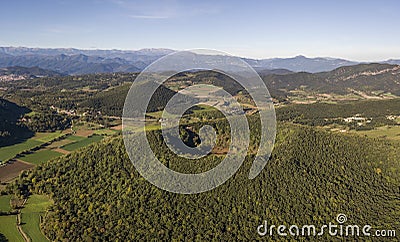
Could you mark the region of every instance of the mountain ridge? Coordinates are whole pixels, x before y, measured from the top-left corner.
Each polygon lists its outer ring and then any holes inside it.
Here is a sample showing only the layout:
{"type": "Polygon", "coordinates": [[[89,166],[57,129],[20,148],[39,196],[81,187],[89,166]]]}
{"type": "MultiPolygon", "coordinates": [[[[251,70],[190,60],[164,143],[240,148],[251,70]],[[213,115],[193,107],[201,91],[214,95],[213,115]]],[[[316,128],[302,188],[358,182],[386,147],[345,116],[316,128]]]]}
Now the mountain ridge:
{"type": "MultiPolygon", "coordinates": [[[[69,74],[107,73],[114,72],[125,72],[140,71],[157,59],[161,57],[174,52],[176,50],[160,48],[153,48],[134,50],[121,50],[113,49],[109,50],[93,49],[59,48],[40,48],[18,47],[0,47],[0,67],[19,66],[30,67],[37,66],[41,68],[69,74]]],[[[240,57],[254,68],[260,70],[286,69],[292,72],[305,72],[316,73],[326,71],[330,71],[342,66],[349,66],[362,63],[339,58],[325,57],[316,57],[310,58],[303,55],[287,58],[278,58],[256,59],[240,57]]],[[[400,60],[391,59],[384,61],[377,61],[377,63],[400,64],[400,60]]]]}
{"type": "Polygon", "coordinates": [[[400,96],[400,66],[396,65],[375,63],[369,64],[360,64],[352,66],[345,66],[337,68],[332,71],[315,73],[300,72],[283,75],[271,74],[273,75],[262,75],[263,80],[269,88],[277,90],[284,90],[287,92],[298,90],[305,90],[320,93],[327,93],[348,94],[358,92],[362,92],[368,94],[375,92],[379,92],[388,93],[400,96]]]}

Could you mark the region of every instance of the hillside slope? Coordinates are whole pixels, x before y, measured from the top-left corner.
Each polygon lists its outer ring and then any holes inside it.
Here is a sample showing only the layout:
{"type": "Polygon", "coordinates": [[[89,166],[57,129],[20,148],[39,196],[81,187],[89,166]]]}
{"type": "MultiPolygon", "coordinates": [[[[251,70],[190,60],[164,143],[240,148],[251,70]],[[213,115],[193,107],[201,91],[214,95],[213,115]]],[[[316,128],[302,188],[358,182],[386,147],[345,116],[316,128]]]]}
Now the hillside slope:
{"type": "MultiPolygon", "coordinates": [[[[375,228],[399,229],[400,194],[399,159],[398,147],[386,142],[359,137],[327,133],[302,126],[280,125],[277,142],[271,159],[261,174],[253,180],[246,178],[252,161],[248,158],[237,174],[221,186],[211,191],[195,195],[181,195],[160,190],[143,179],[137,172],[128,158],[121,138],[108,140],[39,167],[18,182],[20,188],[30,188],[32,192],[50,194],[56,203],[45,218],[44,231],[51,240],[65,240],[82,241],[90,239],[97,240],[196,240],[208,240],[215,239],[220,241],[249,240],[259,239],[257,232],[257,226],[267,219],[269,224],[311,224],[320,225],[335,221],[337,214],[342,213],[347,215],[351,224],[369,224],[375,228]]],[[[332,240],[332,237],[319,237],[314,240],[332,240]]],[[[164,150],[163,146],[156,146],[160,150],[164,150]]],[[[276,240],[283,237],[271,237],[276,240]]]]}
{"type": "Polygon", "coordinates": [[[354,93],[355,91],[364,92],[369,94],[373,92],[380,92],[391,93],[400,96],[400,66],[387,64],[360,64],[360,65],[341,67],[329,72],[314,73],[316,74],[303,72],[284,75],[267,75],[262,77],[268,87],[279,90],[291,91],[299,89],[323,93],[332,93],[345,94],[354,93]]]}
{"type": "Polygon", "coordinates": [[[19,124],[18,119],[24,114],[30,112],[30,110],[26,108],[17,105],[4,99],[0,98],[0,146],[10,145],[21,140],[21,139],[25,139],[32,136],[34,134],[27,128],[19,124]]]}

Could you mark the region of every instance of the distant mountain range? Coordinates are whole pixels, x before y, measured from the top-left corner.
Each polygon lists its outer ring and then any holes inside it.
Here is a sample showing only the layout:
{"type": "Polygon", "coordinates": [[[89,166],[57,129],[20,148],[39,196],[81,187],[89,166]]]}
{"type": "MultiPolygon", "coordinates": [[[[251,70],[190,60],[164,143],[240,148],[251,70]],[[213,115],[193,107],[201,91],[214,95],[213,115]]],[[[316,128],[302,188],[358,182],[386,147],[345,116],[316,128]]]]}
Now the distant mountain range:
{"type": "Polygon", "coordinates": [[[352,66],[344,66],[328,72],[312,73],[301,72],[282,75],[277,74],[261,75],[264,81],[271,91],[288,93],[295,90],[305,90],[317,93],[329,93],[346,94],[355,93],[360,94],[365,93],[375,95],[379,93],[390,93],[400,97],[400,66],[398,65],[372,63],[374,64],[360,64],[352,66]]]}
{"type": "Polygon", "coordinates": [[[173,52],[172,50],[162,49],[146,49],[135,51],[109,50],[90,50],[68,49],[48,49],[36,48],[14,47],[0,47],[0,67],[20,66],[29,67],[38,67],[62,73],[69,74],[107,73],[114,72],[136,72],[142,70],[151,63],[161,57],[173,52]]]}
{"type": "Polygon", "coordinates": [[[295,72],[308,72],[313,73],[326,71],[330,71],[342,66],[346,66],[355,65],[359,63],[342,59],[328,58],[308,58],[304,56],[300,55],[292,58],[277,58],[256,60],[252,59],[243,59],[249,63],[252,67],[260,69],[286,69],[295,72]]]}
{"type": "MultiPolygon", "coordinates": [[[[0,47],[0,67],[20,66],[25,67],[38,67],[61,73],[68,74],[108,73],[113,72],[135,72],[140,71],[157,59],[175,51],[170,49],[143,49],[135,51],[125,50],[85,50],[69,48],[37,48],[15,47],[0,47]]],[[[308,72],[313,73],[333,70],[339,67],[360,64],[357,62],[334,58],[308,58],[302,55],[291,58],[254,59],[246,58],[242,58],[258,71],[267,72],[270,70],[279,69],[281,73],[300,72],[308,72]]],[[[396,64],[400,64],[400,60],[389,60],[381,63],[396,64]]]]}
{"type": "Polygon", "coordinates": [[[5,75],[19,75],[26,76],[32,78],[44,76],[50,77],[55,76],[59,76],[63,75],[58,72],[50,70],[40,68],[35,66],[36,67],[28,67],[12,66],[10,67],[6,67],[0,68],[0,76],[5,75]]]}

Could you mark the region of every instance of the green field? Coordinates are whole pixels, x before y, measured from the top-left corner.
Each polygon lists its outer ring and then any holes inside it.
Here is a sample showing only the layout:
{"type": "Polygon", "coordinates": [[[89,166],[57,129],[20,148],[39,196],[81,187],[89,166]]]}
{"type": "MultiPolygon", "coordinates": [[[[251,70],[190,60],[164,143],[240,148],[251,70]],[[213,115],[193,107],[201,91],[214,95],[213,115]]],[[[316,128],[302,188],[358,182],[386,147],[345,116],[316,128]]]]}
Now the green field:
{"type": "MultiPolygon", "coordinates": [[[[62,149],[69,151],[73,151],[80,148],[88,145],[94,142],[96,142],[100,141],[103,137],[98,135],[94,135],[88,138],[80,137],[79,138],[76,142],[68,144],[62,147],[62,149]]],[[[67,138],[79,137],[77,136],[71,136],[67,138]]]]}
{"type": "Polygon", "coordinates": [[[147,122],[145,128],[146,131],[150,131],[157,130],[161,129],[161,124],[157,122],[158,123],[152,122],[147,122]]]}
{"type": "Polygon", "coordinates": [[[26,155],[20,158],[22,160],[36,165],[41,164],[59,156],[64,155],[58,152],[46,149],[44,149],[35,152],[31,154],[26,155]]]}
{"type": "Polygon", "coordinates": [[[400,126],[382,126],[384,127],[380,127],[373,130],[363,131],[352,131],[358,134],[365,135],[372,138],[385,138],[390,140],[399,141],[400,141],[400,126]]]}
{"type": "Polygon", "coordinates": [[[32,138],[31,138],[22,143],[17,144],[0,148],[0,161],[3,161],[11,159],[23,151],[31,149],[43,143],[37,140],[35,140],[32,138]]]}
{"type": "Polygon", "coordinates": [[[80,122],[76,124],[75,124],[73,129],[76,131],[81,130],[91,130],[102,129],[104,126],[101,125],[93,122],[80,122]]]}
{"type": "Polygon", "coordinates": [[[47,133],[36,133],[33,139],[41,142],[44,143],[48,142],[57,138],[65,134],[61,132],[63,131],[55,131],[57,132],[47,133]]]}
{"type": "Polygon", "coordinates": [[[24,242],[24,240],[22,236],[19,232],[16,225],[16,215],[9,215],[7,216],[0,216],[0,233],[4,235],[10,242],[24,242]]]}
{"type": "Polygon", "coordinates": [[[46,147],[50,149],[54,148],[58,148],[62,146],[66,146],[64,145],[74,142],[73,140],[70,140],[66,138],[64,139],[62,139],[58,141],[52,142],[53,143],[49,145],[46,147]]]}
{"type": "Polygon", "coordinates": [[[66,138],[67,140],[76,141],[80,141],[86,139],[86,138],[81,136],[77,136],[73,135],[74,136],[70,136],[66,138]]]}
{"type": "Polygon", "coordinates": [[[1,196],[0,197],[0,211],[9,211],[11,210],[10,203],[11,195],[3,195],[1,196]]]}
{"type": "Polygon", "coordinates": [[[22,209],[21,214],[22,229],[32,241],[48,241],[42,233],[40,229],[40,216],[44,215],[46,210],[52,203],[47,196],[41,195],[33,195],[29,197],[24,208],[22,209]]]}
{"type": "Polygon", "coordinates": [[[56,131],[58,132],[48,133],[36,133],[35,136],[21,143],[16,144],[14,145],[3,147],[0,148],[0,161],[5,161],[11,159],[17,155],[18,154],[24,151],[29,150],[37,146],[48,142],[54,139],[63,135],[65,135],[60,131],[56,131]]]}

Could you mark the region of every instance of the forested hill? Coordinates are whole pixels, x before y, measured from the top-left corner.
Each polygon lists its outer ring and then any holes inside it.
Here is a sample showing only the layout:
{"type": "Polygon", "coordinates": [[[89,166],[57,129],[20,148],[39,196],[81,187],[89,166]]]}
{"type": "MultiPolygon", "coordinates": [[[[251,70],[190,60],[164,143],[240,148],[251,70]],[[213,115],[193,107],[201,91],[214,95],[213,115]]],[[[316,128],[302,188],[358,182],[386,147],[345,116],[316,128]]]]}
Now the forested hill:
{"type": "Polygon", "coordinates": [[[50,76],[48,77],[55,76],[61,76],[62,74],[58,72],[44,69],[37,67],[27,67],[15,66],[11,66],[13,67],[0,68],[0,75],[23,75],[31,78],[45,76],[50,76]]]}
{"type": "MultiPolygon", "coordinates": [[[[39,109],[53,105],[61,109],[76,110],[81,108],[85,110],[98,111],[105,115],[121,116],[124,102],[130,86],[134,81],[138,73],[114,73],[110,74],[96,74],[75,76],[53,77],[47,77],[1,83],[6,97],[23,106],[27,106],[33,109],[39,109]]],[[[280,101],[290,101],[300,93],[301,98],[312,98],[323,95],[336,101],[360,99],[378,98],[392,98],[400,95],[400,66],[385,64],[363,64],[354,66],[341,67],[330,72],[314,73],[316,74],[306,73],[268,74],[266,71],[262,77],[272,97],[280,101]]],[[[209,71],[200,71],[196,72],[185,72],[174,76],[167,81],[160,91],[156,93],[155,101],[150,109],[157,110],[164,105],[156,106],[165,102],[179,89],[195,84],[204,83],[220,86],[233,95],[246,95],[242,86],[227,76],[217,72],[209,71]]],[[[143,95],[144,91],[136,95],[143,95]]]]}
{"type": "MultiPolygon", "coordinates": [[[[309,95],[324,94],[331,94],[346,95],[355,94],[360,98],[369,98],[370,95],[376,97],[382,98],[381,94],[400,96],[400,66],[387,64],[360,64],[360,65],[341,67],[329,72],[313,73],[302,72],[298,73],[282,72],[284,74],[270,74],[276,72],[260,72],[262,78],[266,84],[272,97],[279,98],[293,95],[292,91],[303,90],[309,95]]],[[[210,71],[199,71],[197,72],[190,72],[182,73],[171,78],[166,82],[166,86],[179,87],[203,83],[219,86],[233,95],[243,91],[243,87],[231,78],[218,72],[210,71]]],[[[99,99],[103,96],[107,96],[107,94],[99,94],[99,99]]],[[[118,98],[125,98],[122,95],[118,98]]]]}
{"type": "MultiPolygon", "coordinates": [[[[131,88],[131,84],[129,83],[98,93],[79,104],[78,107],[83,108],[87,108],[99,111],[104,114],[108,115],[117,116],[121,117],[124,105],[125,100],[129,90],[131,88]]],[[[162,110],[168,102],[168,101],[177,93],[162,85],[154,92],[152,99],[151,99],[147,108],[147,111],[152,112],[162,110]]],[[[150,87],[155,88],[159,85],[153,82],[149,82],[142,86],[144,87],[138,92],[132,94],[140,100],[144,99],[150,87]]]]}
{"type": "Polygon", "coordinates": [[[22,139],[29,137],[34,134],[24,126],[19,124],[18,119],[24,114],[30,111],[28,108],[21,107],[15,104],[4,99],[0,98],[0,147],[3,146],[12,144],[22,139]]]}
{"type": "MultiPolygon", "coordinates": [[[[397,149],[392,143],[355,136],[328,133],[303,126],[287,125],[279,125],[276,144],[271,159],[259,176],[252,180],[247,179],[252,159],[247,159],[236,175],[219,187],[211,191],[195,195],[182,195],[163,191],[152,185],[139,175],[128,158],[121,137],[109,139],[39,167],[32,172],[22,176],[13,187],[25,195],[27,191],[49,194],[56,203],[44,217],[43,231],[51,240],[60,241],[66,240],[75,241],[99,240],[108,241],[188,240],[249,241],[260,239],[256,228],[266,220],[270,224],[311,224],[320,225],[335,221],[337,214],[342,213],[347,215],[350,224],[369,224],[375,228],[384,228],[399,229],[400,194],[399,159],[397,149]]],[[[164,152],[165,145],[158,146],[160,131],[149,132],[148,137],[160,153],[165,155],[160,160],[168,161],[168,152],[164,152]]],[[[205,164],[209,167],[221,158],[211,156],[205,164]]],[[[332,240],[332,237],[308,237],[309,240],[332,240]]],[[[175,164],[172,169],[182,171],[183,164],[175,164]]],[[[283,239],[272,236],[272,240],[283,239]]],[[[251,131],[258,131],[257,126],[251,131]]]]}
{"type": "Polygon", "coordinates": [[[322,72],[313,74],[304,72],[281,75],[271,74],[273,75],[262,75],[263,79],[268,87],[273,89],[289,91],[299,89],[303,89],[323,93],[334,93],[345,94],[354,93],[354,91],[365,92],[369,94],[373,92],[382,92],[391,93],[400,96],[400,65],[380,64],[360,64],[358,65],[341,67],[329,72],[322,72]]]}

